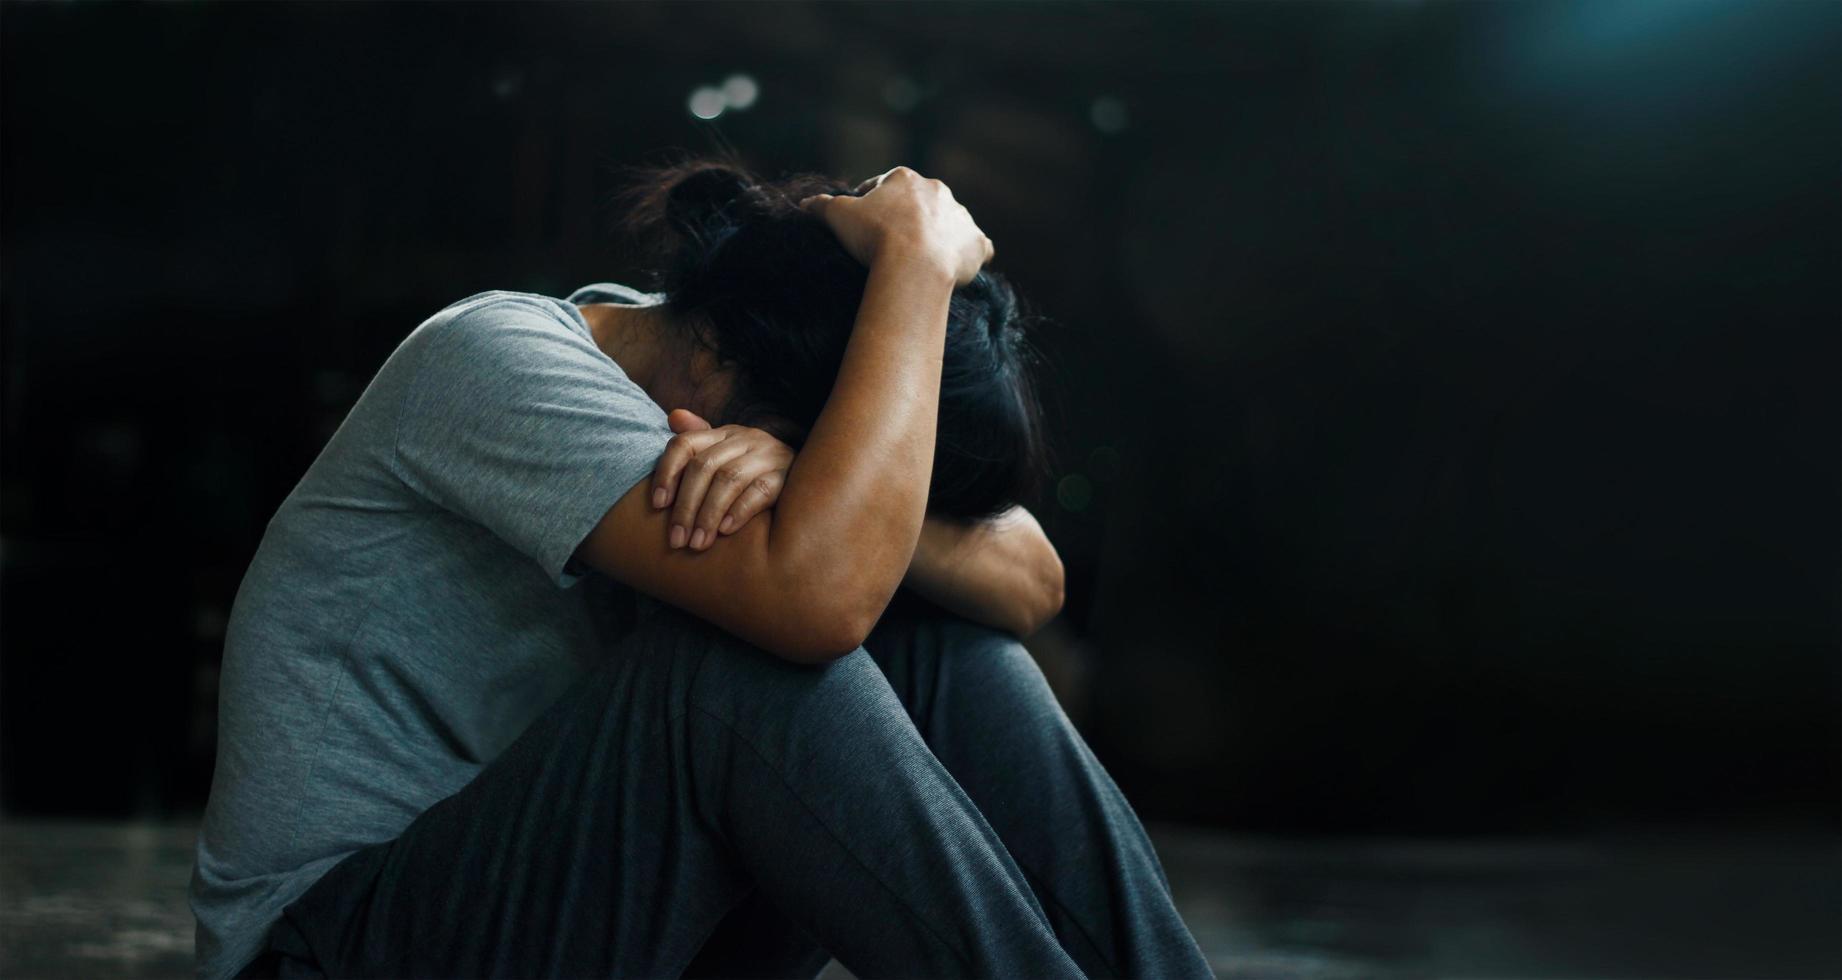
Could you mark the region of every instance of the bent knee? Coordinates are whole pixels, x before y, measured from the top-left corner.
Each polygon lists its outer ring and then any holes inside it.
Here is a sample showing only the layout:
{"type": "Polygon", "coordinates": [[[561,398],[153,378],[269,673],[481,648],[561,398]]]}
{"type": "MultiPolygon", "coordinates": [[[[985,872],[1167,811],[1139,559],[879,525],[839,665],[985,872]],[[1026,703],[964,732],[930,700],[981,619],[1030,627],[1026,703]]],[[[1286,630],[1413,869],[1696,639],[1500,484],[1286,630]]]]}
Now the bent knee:
{"type": "Polygon", "coordinates": [[[735,657],[716,652],[707,660],[692,694],[691,708],[716,719],[771,758],[835,759],[838,752],[881,759],[891,764],[907,755],[926,752],[925,743],[888,679],[865,649],[861,647],[825,665],[805,665],[765,656],[735,657]]]}
{"type": "Polygon", "coordinates": [[[862,646],[825,664],[808,664],[791,661],[717,630],[717,636],[706,636],[706,646],[688,691],[689,703],[731,723],[772,721],[781,725],[800,725],[809,715],[829,718],[906,715],[887,679],[862,646]]]}
{"type": "Polygon", "coordinates": [[[1059,711],[1059,703],[1035,656],[1012,633],[957,617],[943,617],[938,624],[938,642],[926,646],[939,658],[939,677],[947,695],[958,700],[988,700],[1013,711],[1059,711]]]}

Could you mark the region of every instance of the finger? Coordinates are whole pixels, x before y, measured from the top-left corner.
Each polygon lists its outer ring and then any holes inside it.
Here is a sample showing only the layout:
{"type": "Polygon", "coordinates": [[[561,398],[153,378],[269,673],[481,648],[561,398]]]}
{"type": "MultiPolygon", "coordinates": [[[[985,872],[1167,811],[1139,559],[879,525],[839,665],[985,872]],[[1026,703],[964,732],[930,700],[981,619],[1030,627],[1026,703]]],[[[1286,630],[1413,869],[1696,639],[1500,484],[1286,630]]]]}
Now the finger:
{"type": "Polygon", "coordinates": [[[699,452],[726,439],[729,434],[718,430],[701,430],[681,433],[673,437],[655,464],[651,496],[654,509],[661,509],[668,505],[675,495],[682,471],[699,452]]]}
{"type": "Polygon", "coordinates": [[[738,497],[758,479],[784,466],[767,452],[750,452],[737,457],[717,471],[697,512],[691,538],[693,548],[701,550],[716,541],[722,520],[738,497]]]}
{"type": "Polygon", "coordinates": [[[741,528],[754,516],[773,505],[784,487],[785,471],[777,469],[750,481],[730,507],[719,526],[720,533],[729,534],[741,528]]]}
{"type": "Polygon", "coordinates": [[[704,430],[713,428],[710,423],[688,409],[678,408],[669,413],[667,419],[669,427],[676,433],[704,430]]]}
{"type": "Polygon", "coordinates": [[[716,444],[697,454],[684,466],[672,506],[668,539],[672,548],[679,548],[691,543],[697,535],[692,526],[701,503],[718,471],[730,460],[748,451],[739,439],[716,444]]]}
{"type": "Polygon", "coordinates": [[[832,202],[834,195],[828,194],[815,194],[799,200],[800,208],[823,218],[826,209],[832,202]]]}

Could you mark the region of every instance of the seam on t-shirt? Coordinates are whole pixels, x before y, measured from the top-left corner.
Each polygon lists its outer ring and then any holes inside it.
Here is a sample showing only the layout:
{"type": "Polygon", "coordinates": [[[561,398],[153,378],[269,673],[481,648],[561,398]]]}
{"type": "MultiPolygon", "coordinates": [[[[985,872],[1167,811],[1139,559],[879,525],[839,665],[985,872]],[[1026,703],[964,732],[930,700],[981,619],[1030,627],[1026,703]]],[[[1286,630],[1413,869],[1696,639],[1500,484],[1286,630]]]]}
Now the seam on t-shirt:
{"type": "MultiPolygon", "coordinates": [[[[312,740],[312,754],[297,785],[296,800],[305,799],[324,754],[325,738],[331,715],[337,706],[337,697],[353,673],[350,662],[374,620],[372,614],[384,597],[384,591],[378,590],[364,607],[355,614],[344,632],[350,631],[350,639],[345,642],[336,666],[332,686],[328,693],[325,706],[312,740]]],[[[296,821],[286,851],[291,853],[297,848],[303,828],[302,821],[296,821]]],[[[422,513],[413,530],[419,530],[435,517],[435,511],[429,510],[422,513]]]]}
{"type": "MultiPolygon", "coordinates": [[[[340,693],[353,673],[351,660],[374,619],[373,614],[385,595],[380,590],[352,617],[341,632],[349,634],[334,669],[333,681],[311,743],[313,753],[298,782],[294,796],[298,801],[306,797],[324,754],[325,736],[340,693]]],[[[428,505],[418,508],[416,522],[404,533],[417,534],[445,508],[414,482],[409,480],[398,458],[401,427],[404,411],[420,380],[428,362],[426,357],[419,359],[403,389],[392,423],[391,451],[385,457],[386,470],[410,492],[428,505]]],[[[303,828],[297,821],[286,850],[290,854],[297,849],[303,828]]],[[[452,317],[445,326],[452,327],[458,320],[490,305],[490,301],[452,317]]]]}
{"type": "MultiPolygon", "coordinates": [[[[334,675],[322,714],[312,739],[312,754],[298,782],[294,796],[298,800],[305,798],[324,755],[325,737],[339,695],[352,674],[351,660],[373,621],[373,613],[385,595],[380,590],[355,614],[341,632],[349,634],[334,669],[334,675]]],[[[398,458],[401,426],[405,408],[427,365],[425,356],[415,364],[411,376],[405,384],[394,414],[390,451],[385,458],[386,470],[408,490],[429,506],[418,508],[418,519],[405,533],[413,534],[421,531],[444,508],[416,483],[407,478],[398,458]]],[[[297,849],[303,826],[297,821],[285,851],[290,854],[297,849]]],[[[450,318],[446,326],[451,327],[458,320],[490,305],[490,301],[450,318]]]]}

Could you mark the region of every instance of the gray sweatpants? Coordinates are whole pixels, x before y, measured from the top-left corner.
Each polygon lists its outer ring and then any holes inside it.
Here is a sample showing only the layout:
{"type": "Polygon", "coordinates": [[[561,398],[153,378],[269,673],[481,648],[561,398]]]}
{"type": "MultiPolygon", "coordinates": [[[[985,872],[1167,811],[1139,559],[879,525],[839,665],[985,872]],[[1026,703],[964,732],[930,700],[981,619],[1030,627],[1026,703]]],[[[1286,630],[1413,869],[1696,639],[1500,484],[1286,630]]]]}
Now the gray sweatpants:
{"type": "Polygon", "coordinates": [[[462,790],[424,811],[399,837],[353,853],[286,909],[249,976],[812,977],[833,956],[859,977],[1208,977],[1210,969],[1174,908],[1159,861],[1131,808],[1061,710],[1032,659],[1014,638],[913,602],[895,604],[863,647],[825,667],[790,664],[673,608],[643,599],[640,623],[598,666],[462,790]]]}

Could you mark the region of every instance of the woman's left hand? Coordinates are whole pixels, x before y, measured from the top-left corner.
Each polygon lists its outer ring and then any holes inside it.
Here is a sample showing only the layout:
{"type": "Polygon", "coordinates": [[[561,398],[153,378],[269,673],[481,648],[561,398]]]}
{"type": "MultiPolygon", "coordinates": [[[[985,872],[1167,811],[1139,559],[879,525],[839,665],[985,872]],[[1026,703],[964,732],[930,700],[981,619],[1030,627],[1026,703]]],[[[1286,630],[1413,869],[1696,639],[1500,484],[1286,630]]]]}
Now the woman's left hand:
{"type": "Polygon", "coordinates": [[[795,452],[789,446],[763,430],[735,424],[716,428],[687,409],[676,409],[668,414],[668,423],[675,433],[655,467],[651,500],[654,509],[672,508],[668,541],[672,548],[706,549],[722,534],[730,534],[777,500],[795,452]]]}

